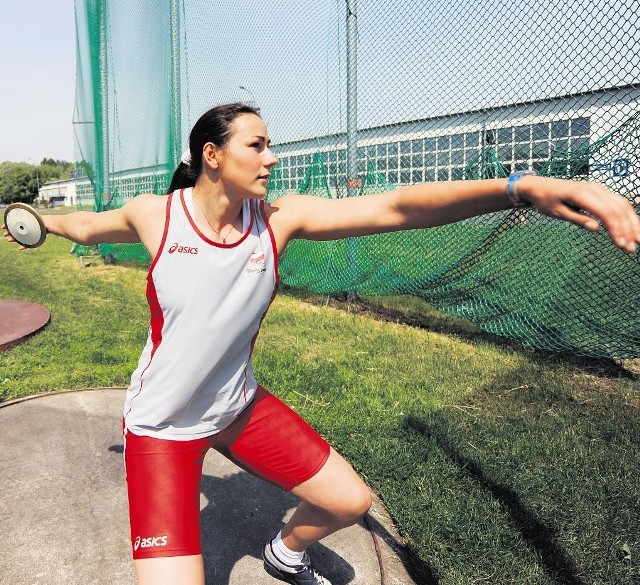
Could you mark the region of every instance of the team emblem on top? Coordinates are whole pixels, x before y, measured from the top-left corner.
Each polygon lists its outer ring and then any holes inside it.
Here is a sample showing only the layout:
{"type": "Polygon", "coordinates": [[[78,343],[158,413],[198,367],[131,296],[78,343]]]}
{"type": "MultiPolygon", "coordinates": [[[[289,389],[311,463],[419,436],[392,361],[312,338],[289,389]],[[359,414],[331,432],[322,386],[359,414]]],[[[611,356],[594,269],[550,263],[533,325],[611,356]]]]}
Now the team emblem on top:
{"type": "Polygon", "coordinates": [[[245,269],[249,273],[258,273],[266,271],[265,262],[265,255],[263,251],[253,251],[245,269]]]}

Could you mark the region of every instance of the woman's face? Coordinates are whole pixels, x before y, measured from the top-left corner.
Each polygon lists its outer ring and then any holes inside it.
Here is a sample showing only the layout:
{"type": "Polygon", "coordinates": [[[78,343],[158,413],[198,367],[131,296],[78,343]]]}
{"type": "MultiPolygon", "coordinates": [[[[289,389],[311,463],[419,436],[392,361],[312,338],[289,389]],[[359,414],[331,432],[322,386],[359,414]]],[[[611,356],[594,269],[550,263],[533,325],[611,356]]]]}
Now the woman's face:
{"type": "Polygon", "coordinates": [[[266,126],[259,116],[252,114],[242,114],[233,120],[232,133],[225,146],[217,151],[218,175],[225,189],[228,194],[235,193],[241,197],[264,198],[267,192],[267,183],[270,171],[278,161],[269,148],[270,140],[266,126]]]}

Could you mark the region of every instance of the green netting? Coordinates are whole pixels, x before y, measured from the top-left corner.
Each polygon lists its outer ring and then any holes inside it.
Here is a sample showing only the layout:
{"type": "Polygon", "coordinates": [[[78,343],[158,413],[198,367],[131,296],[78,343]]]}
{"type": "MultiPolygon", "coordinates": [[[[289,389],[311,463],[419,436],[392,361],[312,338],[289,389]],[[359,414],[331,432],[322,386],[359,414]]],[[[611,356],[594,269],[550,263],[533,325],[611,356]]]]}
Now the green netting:
{"type": "MultiPolygon", "coordinates": [[[[511,210],[432,229],[378,235],[333,242],[296,241],[290,244],[281,262],[280,274],[285,283],[322,293],[349,291],[368,296],[409,294],[421,297],[444,311],[473,321],[489,332],[518,340],[531,347],[593,355],[632,357],[638,356],[639,333],[638,296],[640,292],[640,273],[637,255],[629,256],[612,245],[604,233],[593,235],[530,210],[511,210]]],[[[601,140],[579,151],[555,153],[542,169],[560,171],[554,176],[573,177],[600,149],[610,149],[619,153],[640,143],[640,117],[639,113],[601,140]]],[[[488,146],[463,172],[462,178],[477,179],[507,176],[504,168],[496,158],[494,147],[488,146]]],[[[392,187],[370,162],[360,194],[383,192],[392,187]]],[[[315,157],[303,184],[318,186],[313,194],[321,194],[326,181],[326,170],[315,157]]]]}
{"type": "MultiPolygon", "coordinates": [[[[639,160],[640,130],[640,2],[623,0],[570,0],[565,3],[497,0],[491,3],[361,0],[357,3],[280,1],[258,5],[242,0],[232,3],[191,0],[133,1],[77,0],[77,90],[75,122],[80,208],[115,209],[142,192],[164,193],[192,125],[202,112],[218,103],[243,100],[260,105],[280,161],[269,179],[269,200],[290,192],[334,198],[378,193],[411,183],[504,177],[517,168],[532,168],[548,176],[601,182],[640,206],[639,160]],[[517,35],[510,32],[516,14],[517,35]]],[[[591,234],[528,210],[513,210],[428,230],[395,233],[331,242],[292,241],[281,259],[282,282],[322,293],[347,292],[362,295],[414,294],[443,310],[474,321],[484,329],[534,347],[600,357],[640,357],[640,269],[637,255],[629,256],[614,247],[605,233],[591,234]]],[[[102,245],[96,249],[109,260],[149,262],[142,245],[102,245]]],[[[86,254],[96,250],[74,247],[75,253],[86,254]]]]}

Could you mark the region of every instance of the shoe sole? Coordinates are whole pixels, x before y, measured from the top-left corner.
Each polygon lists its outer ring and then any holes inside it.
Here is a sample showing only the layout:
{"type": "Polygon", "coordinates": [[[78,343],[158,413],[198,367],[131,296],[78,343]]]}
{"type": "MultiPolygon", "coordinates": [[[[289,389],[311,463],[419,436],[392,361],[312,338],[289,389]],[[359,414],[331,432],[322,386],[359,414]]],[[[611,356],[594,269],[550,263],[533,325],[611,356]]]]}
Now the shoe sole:
{"type": "Polygon", "coordinates": [[[265,571],[271,576],[279,580],[290,584],[294,582],[282,576],[282,573],[275,568],[270,565],[265,561],[263,564],[265,571]]]}

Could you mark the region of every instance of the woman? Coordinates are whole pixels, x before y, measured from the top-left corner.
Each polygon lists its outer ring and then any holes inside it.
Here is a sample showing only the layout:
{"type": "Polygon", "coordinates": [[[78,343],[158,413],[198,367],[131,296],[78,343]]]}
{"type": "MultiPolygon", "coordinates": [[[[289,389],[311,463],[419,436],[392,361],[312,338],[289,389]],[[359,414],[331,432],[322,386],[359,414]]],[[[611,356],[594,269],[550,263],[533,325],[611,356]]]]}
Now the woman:
{"type": "Polygon", "coordinates": [[[323,240],[439,225],[515,206],[534,205],[541,212],[596,232],[602,222],[616,245],[632,254],[640,242],[640,222],[629,202],[598,184],[572,182],[520,174],[506,179],[425,184],[407,187],[384,194],[337,200],[287,195],[270,204],[264,202],[269,174],[278,161],[270,149],[269,134],[257,110],[240,103],[214,107],[199,119],[191,132],[188,151],[175,173],[167,196],[140,195],[118,210],[97,213],[84,212],[43,218],[48,231],[81,244],[142,242],[153,260],[149,270],[147,292],[151,315],[149,336],[127,393],[124,411],[125,458],[129,498],[133,555],[139,584],[205,583],[199,531],[199,486],[204,455],[211,446],[256,475],[291,491],[301,502],[292,517],[263,550],[264,568],[275,578],[292,584],[329,585],[329,581],[313,568],[304,550],[320,539],[359,520],[371,506],[370,491],[348,463],[290,409],[255,382],[250,357],[260,324],[278,284],[278,257],[292,238],[323,240]]]}

